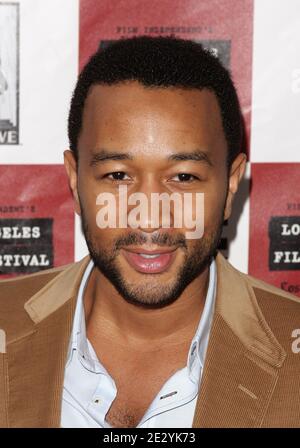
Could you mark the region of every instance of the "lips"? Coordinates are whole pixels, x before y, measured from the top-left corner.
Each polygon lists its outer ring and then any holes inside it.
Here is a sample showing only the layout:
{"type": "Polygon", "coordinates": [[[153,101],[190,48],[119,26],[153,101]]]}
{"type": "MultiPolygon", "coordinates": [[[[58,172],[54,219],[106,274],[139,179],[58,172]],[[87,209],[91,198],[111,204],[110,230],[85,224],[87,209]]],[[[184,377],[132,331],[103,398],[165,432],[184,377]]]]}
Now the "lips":
{"type": "Polygon", "coordinates": [[[176,249],[165,251],[167,250],[159,249],[151,251],[141,248],[139,249],[130,249],[132,250],[123,249],[123,254],[127,261],[133,268],[139,272],[146,273],[161,273],[167,270],[173,261],[176,255],[176,249]]]}

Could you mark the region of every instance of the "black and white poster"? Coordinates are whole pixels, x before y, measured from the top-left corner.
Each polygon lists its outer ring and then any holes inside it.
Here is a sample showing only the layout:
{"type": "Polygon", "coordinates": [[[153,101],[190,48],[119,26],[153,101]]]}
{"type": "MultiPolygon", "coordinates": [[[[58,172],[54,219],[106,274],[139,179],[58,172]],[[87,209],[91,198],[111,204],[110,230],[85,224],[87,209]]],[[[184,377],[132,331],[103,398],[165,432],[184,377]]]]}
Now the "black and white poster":
{"type": "Polygon", "coordinates": [[[19,142],[19,4],[10,2],[0,2],[0,145],[17,145],[19,142]]]}

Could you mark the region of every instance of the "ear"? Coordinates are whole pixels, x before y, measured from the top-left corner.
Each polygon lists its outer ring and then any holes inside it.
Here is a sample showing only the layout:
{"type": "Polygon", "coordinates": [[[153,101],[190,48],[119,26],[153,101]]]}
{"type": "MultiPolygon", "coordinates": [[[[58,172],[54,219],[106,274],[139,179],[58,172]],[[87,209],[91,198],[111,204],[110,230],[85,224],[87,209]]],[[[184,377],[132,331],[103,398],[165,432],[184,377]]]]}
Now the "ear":
{"type": "Polygon", "coordinates": [[[77,182],[77,162],[74,155],[73,151],[69,150],[65,150],[64,153],[64,163],[67,174],[69,180],[69,184],[75,203],[75,212],[79,215],[81,215],[80,203],[79,200],[77,182]]]}
{"type": "Polygon", "coordinates": [[[228,190],[224,212],[224,220],[226,220],[230,217],[232,209],[232,205],[234,197],[238,189],[239,184],[244,174],[246,166],[247,158],[246,154],[240,152],[232,163],[230,169],[228,190]]]}

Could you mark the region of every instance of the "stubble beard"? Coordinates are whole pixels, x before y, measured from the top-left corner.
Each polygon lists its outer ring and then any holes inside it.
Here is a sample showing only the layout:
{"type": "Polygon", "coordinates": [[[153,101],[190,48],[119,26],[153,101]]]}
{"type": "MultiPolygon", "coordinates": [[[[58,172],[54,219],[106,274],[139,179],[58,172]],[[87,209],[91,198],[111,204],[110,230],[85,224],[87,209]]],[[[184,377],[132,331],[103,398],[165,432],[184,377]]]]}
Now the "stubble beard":
{"type": "Polygon", "coordinates": [[[141,281],[137,284],[130,284],[122,274],[120,265],[118,261],[119,247],[124,247],[134,244],[142,244],[148,241],[135,231],[134,232],[118,238],[114,243],[113,247],[110,251],[98,246],[90,231],[83,209],[81,207],[82,212],[81,217],[81,225],[89,251],[91,257],[95,265],[114,287],[123,299],[129,303],[141,307],[151,309],[158,308],[162,308],[174,302],[178,299],[189,284],[202,274],[204,270],[208,267],[215,256],[220,242],[223,224],[223,213],[220,217],[218,224],[209,235],[205,235],[195,243],[190,251],[188,251],[186,240],[183,234],[178,234],[175,238],[166,233],[150,239],[152,243],[165,247],[174,245],[184,252],[184,260],[177,272],[174,276],[174,280],[167,282],[162,280],[163,274],[141,274],[141,281]]]}

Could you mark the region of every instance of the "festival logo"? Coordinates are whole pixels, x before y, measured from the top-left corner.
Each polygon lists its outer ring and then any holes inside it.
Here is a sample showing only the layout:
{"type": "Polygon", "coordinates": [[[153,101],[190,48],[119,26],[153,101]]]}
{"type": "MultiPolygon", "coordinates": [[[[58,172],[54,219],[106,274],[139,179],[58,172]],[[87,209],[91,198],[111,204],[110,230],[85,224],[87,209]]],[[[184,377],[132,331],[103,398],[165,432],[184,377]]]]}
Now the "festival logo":
{"type": "Polygon", "coordinates": [[[300,283],[299,279],[300,261],[300,199],[298,186],[300,171],[300,164],[294,163],[252,163],[251,170],[252,185],[250,199],[250,234],[249,257],[249,274],[261,279],[290,293],[300,296],[300,283]]]}
{"type": "Polygon", "coordinates": [[[48,269],[53,267],[53,219],[49,218],[42,218],[38,219],[0,219],[0,274],[7,274],[32,273],[44,269],[48,269]]]}
{"type": "MultiPolygon", "coordinates": [[[[230,69],[230,58],[231,40],[201,40],[195,39],[195,42],[201,43],[203,47],[211,52],[215,56],[218,58],[225,68],[230,69]]],[[[116,40],[101,40],[99,44],[99,48],[102,49],[108,48],[107,47],[116,40]]]]}
{"type": "Polygon", "coordinates": [[[74,262],[74,207],[66,176],[64,165],[23,165],[0,165],[0,279],[21,274],[31,273],[74,262]]]}
{"type": "Polygon", "coordinates": [[[272,217],[269,223],[269,237],[270,241],[269,252],[269,269],[272,270],[282,271],[291,270],[300,270],[300,216],[285,216],[281,217],[272,217]]]}

